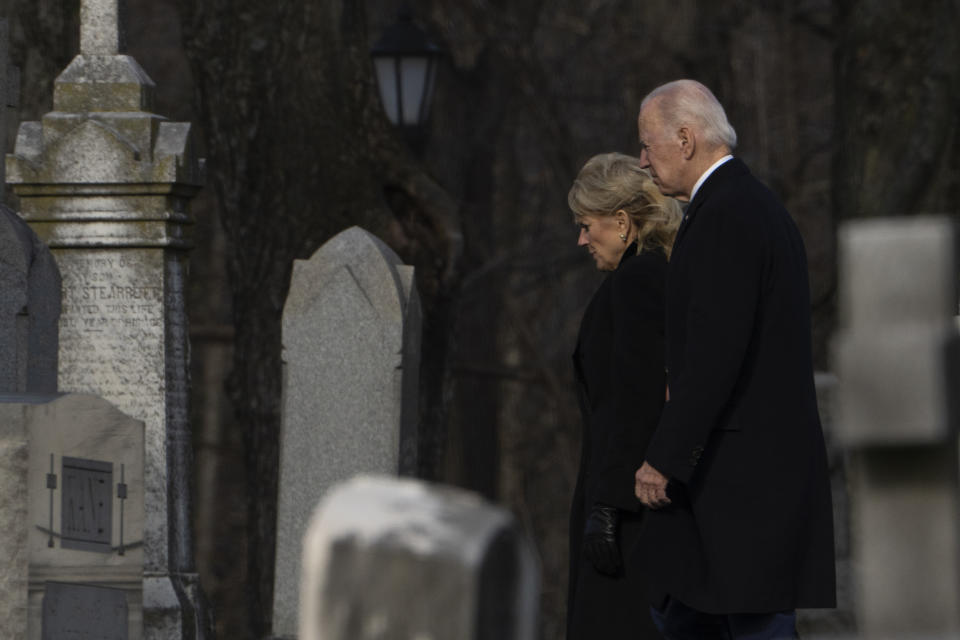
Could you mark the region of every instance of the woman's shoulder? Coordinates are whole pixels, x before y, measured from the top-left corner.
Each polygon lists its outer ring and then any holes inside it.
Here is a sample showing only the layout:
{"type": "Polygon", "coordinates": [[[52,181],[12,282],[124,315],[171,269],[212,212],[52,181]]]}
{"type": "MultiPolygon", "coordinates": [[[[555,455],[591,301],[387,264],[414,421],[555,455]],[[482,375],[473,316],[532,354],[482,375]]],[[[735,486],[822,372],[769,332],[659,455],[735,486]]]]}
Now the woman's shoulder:
{"type": "Polygon", "coordinates": [[[625,260],[621,266],[616,272],[617,276],[621,272],[634,274],[639,273],[666,273],[667,263],[667,258],[662,248],[659,247],[643,248],[641,251],[625,260]]]}
{"type": "Polygon", "coordinates": [[[645,249],[623,261],[620,266],[613,274],[613,282],[615,289],[623,285],[630,285],[635,284],[653,286],[657,288],[661,287],[666,277],[667,271],[667,259],[661,248],[645,249]]]}

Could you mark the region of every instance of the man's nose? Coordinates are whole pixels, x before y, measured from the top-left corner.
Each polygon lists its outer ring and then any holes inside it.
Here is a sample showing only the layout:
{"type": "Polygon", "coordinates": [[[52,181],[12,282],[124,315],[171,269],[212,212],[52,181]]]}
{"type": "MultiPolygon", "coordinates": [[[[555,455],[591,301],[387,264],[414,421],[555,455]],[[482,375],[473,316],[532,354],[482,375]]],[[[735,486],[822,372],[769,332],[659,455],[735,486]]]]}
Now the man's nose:
{"type": "Polygon", "coordinates": [[[640,166],[642,168],[648,168],[650,165],[648,155],[646,149],[641,149],[640,156],[639,154],[640,166]]]}
{"type": "Polygon", "coordinates": [[[578,239],[577,246],[583,246],[589,243],[587,236],[587,231],[581,227],[578,239]]]}

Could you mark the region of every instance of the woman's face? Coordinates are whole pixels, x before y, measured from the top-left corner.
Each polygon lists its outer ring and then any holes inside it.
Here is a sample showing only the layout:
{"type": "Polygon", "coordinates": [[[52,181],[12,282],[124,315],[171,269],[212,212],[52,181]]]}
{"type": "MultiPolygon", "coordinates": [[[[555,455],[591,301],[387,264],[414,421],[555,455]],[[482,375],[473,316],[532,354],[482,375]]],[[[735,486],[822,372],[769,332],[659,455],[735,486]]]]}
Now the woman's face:
{"type": "Polygon", "coordinates": [[[622,220],[617,216],[588,216],[580,217],[579,222],[580,232],[577,246],[586,246],[594,260],[598,269],[604,271],[612,271],[618,266],[621,258],[628,244],[620,237],[620,233],[625,233],[622,220]]]}

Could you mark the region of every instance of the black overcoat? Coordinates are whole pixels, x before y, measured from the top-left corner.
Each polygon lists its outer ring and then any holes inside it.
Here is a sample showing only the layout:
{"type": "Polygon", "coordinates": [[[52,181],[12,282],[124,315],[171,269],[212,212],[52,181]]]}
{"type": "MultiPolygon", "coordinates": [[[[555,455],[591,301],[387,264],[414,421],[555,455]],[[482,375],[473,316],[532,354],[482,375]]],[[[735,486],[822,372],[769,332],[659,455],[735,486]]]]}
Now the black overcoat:
{"type": "Polygon", "coordinates": [[[804,245],[793,220],[773,195],[737,158],[720,165],[695,194],[676,238],[668,272],[667,297],[667,360],[670,397],[647,453],[648,463],[671,479],[668,492],[675,504],[649,513],[642,538],[650,567],[650,598],[659,605],[667,594],[701,611],[716,613],[774,612],[798,608],[836,606],[832,511],[825,446],[817,409],[812,366],[808,273],[804,245]]]}
{"type": "Polygon", "coordinates": [[[664,293],[667,261],[660,250],[648,250],[636,255],[636,245],[629,246],[617,269],[602,282],[584,313],[574,357],[574,363],[583,422],[581,461],[570,517],[570,572],[567,640],[604,640],[658,638],[645,604],[638,545],[643,508],[634,495],[634,474],[644,459],[646,446],[657,424],[663,404],[666,380],[664,365],[664,293]],[[612,577],[598,573],[582,554],[582,537],[586,517],[595,501],[622,509],[619,539],[624,571],[612,577]]]}

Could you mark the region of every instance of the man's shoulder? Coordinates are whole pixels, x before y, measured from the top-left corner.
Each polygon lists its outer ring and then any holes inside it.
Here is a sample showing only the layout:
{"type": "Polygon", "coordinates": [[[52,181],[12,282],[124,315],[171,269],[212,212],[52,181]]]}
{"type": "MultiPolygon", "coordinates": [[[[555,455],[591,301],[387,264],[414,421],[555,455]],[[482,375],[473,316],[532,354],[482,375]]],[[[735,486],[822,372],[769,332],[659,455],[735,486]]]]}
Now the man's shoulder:
{"type": "Polygon", "coordinates": [[[701,206],[705,209],[723,209],[730,215],[749,219],[759,215],[766,217],[771,213],[788,214],[780,198],[763,182],[753,175],[745,163],[735,158],[718,168],[715,182],[709,185],[709,191],[704,193],[704,200],[701,206]],[[729,168],[721,173],[730,164],[729,168]]]}
{"type": "Polygon", "coordinates": [[[719,167],[704,185],[708,190],[705,194],[721,194],[725,197],[732,198],[749,198],[764,195],[774,196],[769,188],[753,174],[747,165],[741,160],[735,157],[719,167]]]}

